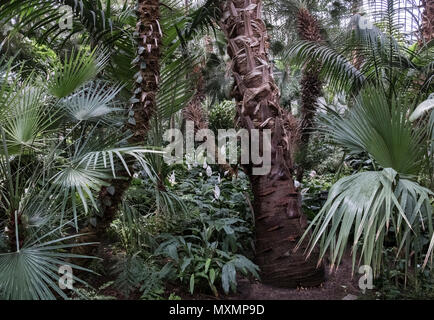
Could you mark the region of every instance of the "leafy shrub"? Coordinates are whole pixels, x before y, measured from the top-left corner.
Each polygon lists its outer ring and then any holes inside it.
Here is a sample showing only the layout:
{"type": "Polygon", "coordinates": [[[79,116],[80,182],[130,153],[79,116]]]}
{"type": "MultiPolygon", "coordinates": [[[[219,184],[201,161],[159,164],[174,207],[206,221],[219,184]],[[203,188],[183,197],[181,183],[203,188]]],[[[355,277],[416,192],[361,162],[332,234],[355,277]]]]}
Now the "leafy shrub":
{"type": "Polygon", "coordinates": [[[203,282],[207,283],[214,294],[218,297],[218,291],[216,286],[217,280],[221,280],[221,285],[225,293],[229,293],[230,287],[235,293],[237,284],[236,279],[236,271],[240,271],[245,275],[250,273],[259,279],[257,266],[244,256],[219,249],[222,245],[218,241],[210,242],[213,237],[213,233],[218,231],[216,227],[209,226],[202,229],[198,235],[196,234],[197,230],[191,230],[195,233],[188,236],[179,236],[167,235],[167,240],[161,244],[156,253],[170,258],[177,271],[177,276],[184,284],[188,281],[190,293],[193,295],[196,285],[203,286],[203,282]]]}
{"type": "MultiPolygon", "coordinates": [[[[433,271],[428,268],[422,269],[420,265],[415,266],[411,258],[400,257],[397,260],[396,255],[396,250],[393,248],[388,248],[384,250],[384,270],[374,282],[374,291],[372,294],[378,299],[394,299],[434,299],[434,284],[433,271]]],[[[429,241],[429,237],[423,237],[426,245],[429,241]]]]}
{"type": "MultiPolygon", "coordinates": [[[[121,288],[140,289],[147,282],[153,283],[155,279],[180,282],[191,294],[199,289],[209,290],[217,296],[221,287],[225,293],[236,290],[236,273],[258,277],[258,267],[248,259],[253,256],[253,216],[249,206],[250,196],[247,177],[241,172],[236,180],[222,176],[218,171],[212,172],[211,167],[207,170],[200,166],[187,168],[179,165],[174,169],[171,180],[166,182],[165,187],[167,191],[179,197],[188,208],[187,213],[174,214],[169,220],[167,215],[153,213],[152,200],[155,196],[148,184],[134,183],[134,188],[128,193],[129,209],[123,208],[123,216],[112,224],[112,229],[122,240],[123,248],[134,248],[140,252],[133,258],[127,258],[118,268],[118,279],[116,283],[121,288]],[[135,207],[137,216],[130,213],[135,207]],[[139,203],[143,197],[144,204],[139,203]],[[133,226],[140,223],[141,227],[133,226]],[[133,223],[126,223],[129,219],[133,223]],[[140,228],[140,232],[134,230],[140,228]],[[216,187],[219,191],[217,196],[216,187]]],[[[162,289],[155,286],[151,293],[162,289]]]]}
{"type": "Polygon", "coordinates": [[[160,270],[155,266],[146,262],[139,255],[133,255],[133,256],[122,259],[113,266],[113,271],[117,276],[114,285],[127,297],[132,291],[139,290],[142,295],[142,299],[159,299],[164,292],[164,283],[163,281],[167,276],[170,271],[170,267],[164,267],[160,270]]]}
{"type": "Polygon", "coordinates": [[[234,120],[236,113],[236,109],[234,101],[225,100],[213,106],[209,112],[209,125],[210,129],[216,132],[220,129],[229,129],[234,128],[234,120]]]}
{"type": "Polygon", "coordinates": [[[315,171],[312,171],[312,176],[308,176],[303,180],[302,199],[303,212],[306,214],[309,219],[313,219],[320,210],[326,201],[327,200],[328,192],[332,185],[334,181],[334,175],[332,174],[316,175],[315,171]]]}

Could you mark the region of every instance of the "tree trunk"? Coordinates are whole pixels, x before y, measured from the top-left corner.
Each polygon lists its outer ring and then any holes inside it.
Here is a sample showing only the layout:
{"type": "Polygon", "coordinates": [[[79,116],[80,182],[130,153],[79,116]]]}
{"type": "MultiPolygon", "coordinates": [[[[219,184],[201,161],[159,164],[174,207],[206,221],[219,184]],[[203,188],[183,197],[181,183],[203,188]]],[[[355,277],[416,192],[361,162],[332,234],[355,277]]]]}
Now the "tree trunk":
{"type": "Polygon", "coordinates": [[[292,177],[293,173],[292,154],[293,146],[296,141],[298,122],[279,105],[279,92],[272,75],[272,68],[268,58],[268,42],[266,28],[261,16],[262,4],[261,0],[228,0],[221,3],[222,14],[221,27],[228,39],[228,54],[233,59],[232,68],[235,83],[233,93],[236,100],[239,120],[242,127],[248,129],[271,129],[271,170],[268,175],[256,176],[251,174],[252,164],[246,167],[249,174],[255,200],[256,240],[256,262],[261,269],[262,282],[283,287],[312,286],[318,285],[323,281],[324,273],[323,268],[316,268],[318,256],[316,252],[307,259],[303,254],[304,244],[295,254],[293,250],[306,226],[306,219],[302,213],[300,197],[295,188],[292,177]]]}
{"type": "Polygon", "coordinates": [[[205,63],[204,59],[201,64],[196,66],[193,70],[193,74],[194,78],[197,78],[196,92],[192,99],[182,111],[183,119],[186,121],[190,121],[194,122],[194,132],[195,134],[200,130],[208,128],[208,121],[207,116],[204,109],[202,108],[202,104],[206,97],[204,91],[204,81],[202,73],[203,71],[203,66],[205,63]]]}
{"type": "MultiPolygon", "coordinates": [[[[158,90],[160,71],[160,48],[162,33],[159,23],[160,17],[159,0],[138,0],[138,6],[136,12],[138,21],[136,26],[137,56],[135,63],[137,72],[134,78],[135,82],[135,88],[132,107],[129,120],[127,126],[133,133],[133,137],[128,141],[132,144],[144,144],[147,132],[150,126],[150,121],[156,110],[156,97],[158,90]]],[[[124,180],[112,180],[111,184],[114,188],[114,192],[110,192],[106,187],[102,188],[99,194],[99,199],[102,209],[102,215],[98,219],[96,227],[90,226],[81,231],[85,233],[89,232],[90,234],[78,239],[79,243],[88,242],[101,241],[111,223],[115,218],[124,194],[129,187],[131,180],[131,176],[124,180]]],[[[87,247],[78,247],[74,250],[77,253],[83,253],[80,251],[88,251],[87,247]]],[[[128,176],[127,172],[123,172],[123,176],[128,176]]],[[[133,172],[132,164],[129,172],[133,172]]],[[[132,163],[132,159],[128,159],[132,163]]]]}
{"type": "Polygon", "coordinates": [[[160,71],[160,67],[159,63],[160,57],[160,49],[162,34],[161,27],[159,23],[160,17],[159,0],[138,0],[138,7],[136,11],[138,21],[136,26],[138,53],[135,64],[138,72],[135,76],[135,81],[136,89],[134,92],[134,101],[132,109],[134,121],[129,123],[128,126],[134,134],[131,142],[136,142],[142,144],[146,139],[146,134],[149,129],[150,121],[156,110],[156,97],[158,90],[160,71]]]}
{"type": "MultiPolygon", "coordinates": [[[[320,97],[322,84],[319,78],[320,65],[311,65],[304,68],[301,83],[301,140],[299,146],[299,153],[297,171],[297,179],[301,184],[306,164],[307,150],[313,125],[313,119],[316,111],[318,98],[320,97]]],[[[315,42],[322,42],[320,31],[317,20],[312,16],[306,8],[301,8],[298,13],[297,20],[298,33],[300,39],[315,42]]]]}
{"type": "MultiPolygon", "coordinates": [[[[150,121],[157,109],[156,102],[156,97],[158,90],[160,74],[160,48],[162,36],[162,31],[159,23],[160,19],[160,15],[159,0],[138,0],[136,33],[137,47],[137,56],[135,64],[138,71],[135,76],[135,88],[132,109],[133,114],[127,126],[133,132],[133,136],[129,142],[132,143],[144,144],[147,132],[150,126],[150,121]]],[[[105,189],[100,190],[100,198],[104,206],[104,210],[102,220],[108,220],[102,222],[103,228],[97,228],[100,232],[104,232],[114,218],[117,210],[122,200],[122,196],[129,186],[129,181],[123,181],[115,180],[115,193],[111,194],[105,189]]]]}
{"type": "Polygon", "coordinates": [[[422,24],[421,26],[422,40],[424,43],[428,43],[430,41],[434,39],[434,0],[422,0],[422,5],[423,9],[422,16],[422,24]]]}

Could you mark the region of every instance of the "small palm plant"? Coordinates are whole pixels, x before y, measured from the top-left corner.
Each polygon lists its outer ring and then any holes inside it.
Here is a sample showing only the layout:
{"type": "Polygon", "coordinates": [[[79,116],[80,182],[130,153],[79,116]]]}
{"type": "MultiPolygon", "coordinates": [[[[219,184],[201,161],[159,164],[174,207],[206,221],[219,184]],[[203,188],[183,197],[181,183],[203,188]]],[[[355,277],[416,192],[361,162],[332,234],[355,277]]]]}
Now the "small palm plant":
{"type": "MultiPolygon", "coordinates": [[[[6,65],[0,88],[0,223],[3,227],[0,237],[0,296],[7,299],[53,299],[58,297],[67,298],[67,294],[59,288],[59,267],[66,265],[73,269],[91,271],[72,263],[78,258],[93,258],[89,256],[71,253],[71,248],[94,244],[75,241],[81,236],[78,232],[83,225],[92,222],[99,212],[100,204],[95,194],[104,186],[109,188],[109,182],[114,178],[123,179],[133,163],[152,176],[152,172],[147,165],[145,154],[155,151],[126,144],[127,137],[120,128],[123,118],[121,104],[117,99],[121,86],[95,79],[97,75],[104,67],[108,57],[103,52],[82,50],[71,52],[57,65],[47,81],[34,74],[24,79],[19,72],[13,72],[12,64],[5,61],[6,65]]],[[[83,282],[76,277],[72,276],[74,282],[83,282]]]]}
{"type": "MultiPolygon", "coordinates": [[[[342,147],[350,154],[364,153],[373,161],[376,170],[356,173],[341,179],[331,187],[328,199],[321,211],[315,218],[303,238],[311,231],[310,252],[317,243],[321,244],[321,259],[330,251],[331,268],[339,264],[348,244],[351,244],[354,268],[358,255],[365,265],[370,265],[375,273],[380,270],[385,239],[392,238],[397,248],[397,254],[405,254],[408,259],[412,251],[419,260],[427,251],[416,244],[422,233],[433,236],[432,218],[432,206],[430,202],[433,192],[418,183],[418,177],[424,174],[424,163],[428,162],[433,165],[432,153],[427,152],[427,142],[432,138],[427,126],[415,126],[408,117],[408,106],[405,99],[388,99],[383,91],[378,89],[364,89],[356,100],[355,105],[343,115],[330,111],[320,114],[321,129],[334,143],[342,147]]],[[[432,244],[429,251],[433,249],[432,244]]]]}

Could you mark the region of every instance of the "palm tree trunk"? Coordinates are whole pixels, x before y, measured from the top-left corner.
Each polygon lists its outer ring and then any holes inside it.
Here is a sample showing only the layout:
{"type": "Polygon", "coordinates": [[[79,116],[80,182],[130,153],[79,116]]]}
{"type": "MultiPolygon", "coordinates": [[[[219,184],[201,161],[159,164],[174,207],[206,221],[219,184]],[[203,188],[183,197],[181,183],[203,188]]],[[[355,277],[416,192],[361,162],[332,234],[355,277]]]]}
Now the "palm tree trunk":
{"type": "Polygon", "coordinates": [[[197,79],[196,86],[196,92],[192,99],[182,111],[183,119],[186,121],[190,121],[194,122],[194,132],[195,134],[200,130],[208,128],[208,121],[207,116],[204,109],[202,108],[202,104],[206,97],[204,93],[204,81],[202,73],[203,71],[203,66],[205,61],[202,61],[202,65],[197,65],[193,70],[193,77],[197,79]]]}
{"type": "Polygon", "coordinates": [[[292,177],[293,173],[292,152],[297,135],[298,122],[279,105],[279,91],[272,76],[272,68],[268,56],[268,42],[266,29],[262,16],[262,0],[226,0],[221,3],[222,17],[220,24],[228,40],[228,53],[232,60],[232,70],[235,81],[233,93],[237,103],[237,110],[241,126],[247,129],[270,129],[272,133],[271,150],[271,170],[269,174],[261,176],[251,174],[252,164],[246,167],[249,174],[255,200],[256,244],[256,262],[261,269],[262,279],[265,283],[283,287],[312,286],[320,284],[323,280],[324,272],[322,268],[316,268],[317,252],[307,259],[303,254],[304,245],[298,252],[292,252],[306,226],[306,220],[301,211],[300,197],[295,188],[292,177]]]}
{"type": "MultiPolygon", "coordinates": [[[[137,71],[135,78],[135,88],[133,102],[127,127],[133,132],[133,136],[129,142],[133,144],[143,144],[150,126],[150,121],[156,110],[156,96],[158,91],[158,87],[160,74],[160,48],[162,33],[159,23],[160,15],[159,0],[138,0],[138,6],[136,11],[138,20],[136,28],[137,52],[138,55],[135,63],[137,71]]],[[[89,231],[90,235],[81,238],[77,241],[83,242],[101,241],[111,223],[115,217],[124,194],[129,187],[131,181],[131,177],[124,180],[112,180],[112,188],[103,187],[99,194],[99,199],[102,209],[102,215],[99,217],[95,227],[89,226],[81,231],[85,233],[89,231]]],[[[78,250],[87,250],[86,247],[78,247],[78,250]]],[[[123,176],[128,176],[126,171],[123,176]]],[[[130,172],[134,172],[131,167],[130,172]]]]}
{"type": "MultiPolygon", "coordinates": [[[[162,31],[159,23],[160,19],[160,4],[159,0],[138,0],[137,15],[136,36],[138,51],[138,55],[135,63],[137,72],[135,76],[135,87],[132,109],[133,114],[127,126],[133,133],[133,137],[128,142],[142,144],[145,142],[147,132],[150,126],[150,121],[156,110],[156,96],[158,91],[160,72],[160,48],[162,36],[162,31]]],[[[103,220],[109,220],[102,223],[103,231],[110,224],[114,217],[122,198],[122,196],[129,186],[129,182],[124,182],[116,181],[115,193],[111,194],[104,189],[100,193],[101,202],[106,204],[104,208],[103,220]]]]}
{"type": "MultiPolygon", "coordinates": [[[[159,23],[160,19],[160,4],[159,0],[138,0],[137,15],[136,36],[138,51],[135,66],[138,71],[135,76],[135,88],[132,109],[132,117],[128,123],[128,128],[133,132],[133,136],[129,142],[132,143],[144,144],[147,132],[150,126],[150,121],[156,110],[156,96],[158,91],[160,72],[160,48],[162,36],[162,31],[159,23]]],[[[114,218],[119,205],[122,200],[122,196],[129,186],[129,181],[122,181],[116,180],[115,194],[108,193],[106,189],[102,189],[100,193],[100,198],[104,208],[102,227],[97,229],[104,232],[114,218]]]]}
{"type": "Polygon", "coordinates": [[[159,0],[138,0],[137,16],[138,22],[136,27],[138,52],[137,60],[135,64],[138,72],[135,76],[135,81],[136,89],[134,92],[134,101],[132,109],[134,121],[130,121],[128,125],[134,135],[131,142],[143,143],[146,139],[146,134],[149,129],[150,121],[156,110],[156,97],[158,89],[160,73],[160,67],[159,63],[160,57],[160,49],[162,34],[161,27],[159,23],[160,17],[159,0]]]}
{"type": "MultiPolygon", "coordinates": [[[[296,179],[301,183],[306,165],[307,150],[313,125],[313,119],[316,111],[318,98],[320,97],[322,84],[318,76],[320,69],[319,65],[312,65],[304,67],[301,83],[301,140],[299,146],[299,153],[296,179]]],[[[309,12],[306,8],[300,8],[297,18],[297,24],[299,37],[300,39],[314,42],[322,42],[322,38],[320,33],[320,29],[317,21],[309,12]]]]}
{"type": "Polygon", "coordinates": [[[434,39],[434,0],[422,0],[422,5],[423,9],[422,16],[422,27],[421,25],[422,40],[424,43],[428,43],[430,41],[434,39]]]}

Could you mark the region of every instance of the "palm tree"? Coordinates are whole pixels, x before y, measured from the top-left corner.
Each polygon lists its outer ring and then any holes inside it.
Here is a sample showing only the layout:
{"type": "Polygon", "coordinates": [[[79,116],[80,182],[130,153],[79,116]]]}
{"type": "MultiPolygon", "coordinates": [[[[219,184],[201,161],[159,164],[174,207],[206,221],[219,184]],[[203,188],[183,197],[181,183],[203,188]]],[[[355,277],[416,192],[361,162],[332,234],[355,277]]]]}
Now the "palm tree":
{"type": "MultiPolygon", "coordinates": [[[[84,50],[72,52],[53,66],[53,72],[49,80],[42,81],[42,75],[36,74],[26,77],[9,62],[0,68],[3,72],[0,88],[0,144],[0,224],[5,226],[0,234],[0,297],[8,299],[53,299],[57,296],[68,297],[58,286],[59,275],[57,271],[61,265],[67,265],[76,270],[91,271],[73,264],[76,259],[92,257],[70,252],[78,245],[73,242],[83,235],[72,233],[79,230],[83,222],[92,223],[92,214],[97,211],[96,194],[104,186],[108,186],[110,180],[123,174],[133,158],[143,169],[150,172],[144,156],[148,151],[140,147],[125,146],[126,136],[119,133],[119,118],[122,114],[121,104],[118,99],[122,86],[95,79],[107,64],[108,56],[97,51],[88,52],[84,50]]],[[[84,242],[79,246],[89,246],[96,243],[84,242]]],[[[80,279],[73,277],[74,281],[83,283],[80,279]]]]}
{"type": "MultiPolygon", "coordinates": [[[[155,114],[157,107],[157,95],[160,78],[160,70],[161,44],[163,35],[160,23],[160,4],[159,0],[138,0],[136,9],[137,21],[135,34],[137,46],[137,57],[133,60],[135,68],[137,72],[134,77],[134,93],[131,100],[132,104],[129,115],[127,127],[134,134],[128,141],[132,144],[143,144],[146,140],[146,136],[151,124],[151,118],[155,114]]],[[[96,239],[101,239],[114,219],[125,192],[128,188],[130,184],[130,180],[115,180],[112,184],[114,192],[109,192],[108,188],[102,188],[99,197],[103,207],[103,213],[96,230],[96,239]]],[[[128,170],[134,170],[131,166],[128,170]]]]}
{"type": "MultiPolygon", "coordinates": [[[[304,68],[301,83],[301,136],[299,148],[299,153],[297,171],[297,181],[302,182],[304,170],[306,154],[311,132],[313,125],[313,119],[316,111],[318,98],[320,97],[322,84],[318,76],[320,68],[319,64],[313,64],[304,68]]],[[[310,13],[307,8],[300,7],[297,16],[297,23],[299,38],[302,40],[321,43],[322,39],[318,22],[310,13]]]]}
{"type": "MultiPolygon", "coordinates": [[[[434,193],[417,182],[417,178],[424,170],[424,161],[429,161],[432,167],[432,155],[426,152],[432,138],[432,124],[428,126],[415,127],[412,122],[430,108],[434,107],[433,102],[426,102],[412,117],[408,117],[409,106],[405,97],[394,98],[390,100],[382,90],[377,88],[368,88],[363,90],[357,98],[354,106],[343,115],[329,110],[321,115],[322,130],[331,141],[345,149],[349,154],[356,155],[365,152],[375,165],[374,170],[356,173],[341,179],[332,186],[327,201],[308,229],[313,230],[310,240],[311,251],[317,243],[321,243],[321,260],[329,250],[332,269],[339,264],[348,243],[351,242],[353,259],[353,271],[356,264],[370,265],[376,275],[381,270],[384,244],[387,239],[396,241],[397,256],[403,254],[408,264],[412,260],[417,269],[422,263],[421,257],[427,252],[417,244],[423,233],[433,234],[432,221],[432,208],[430,201],[434,193]]],[[[426,263],[434,246],[434,237],[424,262],[426,263]]]]}
{"type": "MultiPolygon", "coordinates": [[[[322,61],[320,76],[335,93],[345,92],[354,103],[342,115],[328,108],[320,114],[320,129],[331,142],[343,148],[347,154],[358,157],[362,154],[373,162],[373,171],[359,172],[341,179],[332,186],[327,201],[303,237],[309,237],[311,250],[321,242],[321,258],[329,251],[332,268],[339,264],[350,240],[352,244],[353,269],[357,263],[371,266],[376,274],[381,270],[384,244],[387,238],[396,242],[397,256],[404,255],[408,262],[412,259],[416,269],[424,262],[420,259],[427,251],[416,244],[422,233],[432,234],[432,208],[430,204],[431,191],[423,186],[432,183],[433,164],[432,159],[432,117],[422,117],[432,106],[432,101],[428,100],[416,108],[432,89],[433,70],[430,49],[410,47],[395,38],[399,36],[399,27],[393,24],[396,12],[393,0],[385,2],[386,12],[378,12],[384,16],[383,23],[370,29],[357,28],[359,16],[354,17],[352,30],[335,42],[336,50],[328,45],[302,41],[294,45],[290,50],[294,62],[304,65],[304,63],[322,61]],[[361,59],[360,68],[356,68],[352,62],[355,52],[361,59]]],[[[425,259],[426,264],[434,246],[434,237],[425,259]]]]}
{"type": "Polygon", "coordinates": [[[337,93],[345,93],[350,97],[356,97],[362,88],[369,86],[377,87],[384,91],[389,98],[404,93],[416,93],[413,107],[427,96],[432,87],[432,67],[430,55],[430,48],[424,47],[414,50],[404,42],[399,41],[399,27],[393,22],[397,13],[392,4],[394,0],[388,0],[387,12],[377,12],[383,16],[384,23],[380,26],[374,26],[370,28],[361,28],[359,23],[360,15],[352,17],[351,28],[335,39],[327,43],[321,43],[303,40],[297,42],[292,45],[287,53],[288,61],[302,67],[306,65],[321,63],[320,78],[327,83],[330,89],[337,93]],[[354,60],[355,55],[359,58],[354,60]]]}
{"type": "Polygon", "coordinates": [[[248,129],[268,129],[272,130],[271,171],[268,175],[252,176],[253,165],[247,166],[255,199],[256,241],[256,260],[262,272],[262,278],[265,283],[286,287],[307,286],[317,285],[323,281],[323,270],[316,267],[316,257],[307,258],[301,253],[292,253],[296,242],[303,233],[306,223],[300,205],[300,198],[294,186],[292,153],[297,136],[297,121],[279,106],[279,92],[272,75],[272,68],[268,58],[268,43],[266,27],[262,18],[262,0],[240,1],[228,0],[221,3],[222,17],[220,24],[226,36],[228,44],[228,53],[232,60],[232,69],[235,82],[233,93],[237,103],[237,111],[241,126],[248,129]]]}

